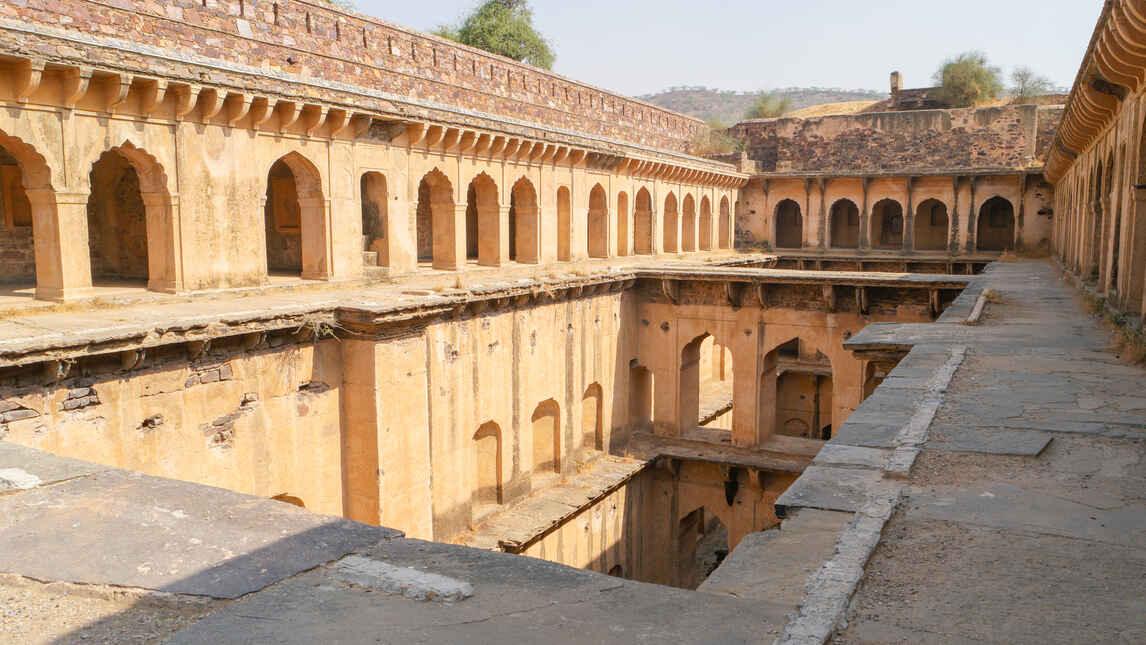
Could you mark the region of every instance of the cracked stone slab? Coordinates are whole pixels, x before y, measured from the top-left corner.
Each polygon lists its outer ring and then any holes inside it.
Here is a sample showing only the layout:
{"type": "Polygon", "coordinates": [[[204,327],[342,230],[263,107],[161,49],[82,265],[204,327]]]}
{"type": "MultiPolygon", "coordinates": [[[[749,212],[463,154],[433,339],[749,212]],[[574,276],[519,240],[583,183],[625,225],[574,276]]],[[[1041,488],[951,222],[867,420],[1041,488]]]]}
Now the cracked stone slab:
{"type": "Polygon", "coordinates": [[[212,487],[112,470],[0,498],[0,571],[42,580],[115,585],[221,598],[237,598],[321,564],[402,534],[397,531],[311,513],[287,504],[212,487]]]}
{"type": "Polygon", "coordinates": [[[521,556],[401,538],[364,552],[365,557],[473,583],[473,596],[461,603],[422,602],[345,584],[329,565],[320,567],[227,606],[175,634],[167,643],[174,645],[273,643],[284,645],[310,645],[314,643],[508,643],[546,643],[552,645],[591,643],[742,643],[771,641],[783,628],[783,611],[760,601],[645,584],[521,556]]]}
{"type": "Polygon", "coordinates": [[[930,439],[926,445],[927,449],[943,450],[954,452],[970,452],[1001,455],[1038,456],[1047,446],[1054,436],[1049,433],[1035,430],[1005,429],[987,427],[966,426],[945,430],[933,427],[930,439]]]}
{"type": "Polygon", "coordinates": [[[795,507],[854,512],[859,510],[871,495],[881,485],[883,474],[881,470],[846,468],[813,465],[808,467],[804,472],[774,503],[779,508],[795,507]]]}
{"type": "Polygon", "coordinates": [[[57,456],[47,452],[0,440],[0,471],[11,471],[12,479],[0,475],[0,491],[6,490],[4,480],[21,479],[26,482],[36,481],[30,487],[10,485],[7,489],[22,489],[31,488],[85,476],[114,469],[89,462],[57,456]]]}

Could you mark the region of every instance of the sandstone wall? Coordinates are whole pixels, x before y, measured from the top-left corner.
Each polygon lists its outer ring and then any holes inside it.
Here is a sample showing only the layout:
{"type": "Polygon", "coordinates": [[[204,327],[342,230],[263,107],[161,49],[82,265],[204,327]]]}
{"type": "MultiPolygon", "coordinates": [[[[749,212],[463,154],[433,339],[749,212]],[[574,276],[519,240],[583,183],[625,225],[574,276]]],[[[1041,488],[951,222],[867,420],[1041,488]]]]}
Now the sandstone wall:
{"type": "Polygon", "coordinates": [[[918,172],[924,174],[960,170],[985,169],[1023,169],[1038,165],[1045,154],[1062,113],[1060,106],[1017,105],[1001,107],[935,110],[828,116],[809,119],[787,118],[746,121],[732,127],[732,134],[745,139],[749,156],[760,164],[760,172],[832,173],[841,174],[918,172]]]}
{"type": "Polygon", "coordinates": [[[0,18],[12,32],[2,33],[13,49],[24,48],[54,59],[200,81],[200,72],[232,87],[257,87],[258,91],[301,96],[336,96],[359,107],[394,114],[442,116],[455,123],[477,118],[576,133],[684,153],[703,122],[498,56],[312,0],[144,0],[108,1],[65,0],[50,2],[0,2],[0,18]]]}

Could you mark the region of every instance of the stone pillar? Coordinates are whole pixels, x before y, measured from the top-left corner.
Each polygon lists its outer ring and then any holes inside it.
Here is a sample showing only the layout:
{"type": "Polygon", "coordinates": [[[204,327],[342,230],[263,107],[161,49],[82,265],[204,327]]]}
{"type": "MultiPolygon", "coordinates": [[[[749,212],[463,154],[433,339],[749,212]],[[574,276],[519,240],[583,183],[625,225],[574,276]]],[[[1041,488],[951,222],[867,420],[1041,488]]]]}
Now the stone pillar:
{"type": "Polygon", "coordinates": [[[87,219],[87,209],[88,193],[70,193],[56,192],[49,189],[31,189],[26,191],[33,212],[34,250],[36,269],[36,297],[40,299],[63,301],[87,296],[91,286],[91,274],[87,219]]]}
{"type": "MultiPolygon", "coordinates": [[[[497,222],[498,230],[498,244],[496,266],[504,265],[510,261],[511,248],[510,243],[511,237],[509,215],[510,205],[503,205],[498,207],[498,218],[497,222]]],[[[516,230],[513,237],[516,238],[516,230]]],[[[517,249],[511,249],[515,252],[517,249]]]]}
{"type": "Polygon", "coordinates": [[[178,197],[168,197],[165,193],[156,192],[141,194],[146,214],[148,257],[148,290],[174,293],[182,289],[180,258],[177,254],[178,224],[178,197]]]}
{"type": "Polygon", "coordinates": [[[755,446],[761,444],[769,440],[776,433],[777,379],[777,352],[773,351],[760,359],[758,406],[758,428],[755,446]]]}
{"type": "Polygon", "coordinates": [[[910,177],[907,181],[907,203],[904,215],[904,226],[902,244],[902,250],[906,253],[911,254],[914,250],[914,228],[915,224],[914,219],[915,215],[914,206],[913,183],[910,177]]]}
{"type": "Polygon", "coordinates": [[[330,201],[322,197],[300,197],[298,201],[301,215],[301,224],[302,278],[316,280],[329,280],[331,276],[329,256],[329,241],[330,201]]]}
{"type": "Polygon", "coordinates": [[[1128,232],[1126,239],[1127,243],[1119,245],[1119,256],[1126,258],[1120,264],[1128,268],[1125,276],[1120,269],[1118,282],[1126,284],[1125,294],[1119,293],[1128,310],[1140,313],[1146,312],[1144,281],[1146,283],[1146,188],[1133,188],[1132,211],[1126,214],[1130,220],[1127,224],[1128,232]]]}
{"type": "Polygon", "coordinates": [[[433,268],[443,270],[459,270],[464,266],[466,255],[466,241],[464,233],[466,229],[466,204],[443,204],[432,205],[433,229],[433,268]]]}
{"type": "Polygon", "coordinates": [[[870,250],[869,227],[868,179],[862,179],[863,191],[862,208],[859,218],[859,229],[858,250],[870,250]]]}
{"type": "Polygon", "coordinates": [[[733,399],[732,422],[732,442],[734,446],[745,447],[753,447],[758,444],[760,411],[761,357],[763,338],[763,325],[757,324],[753,333],[748,335],[738,333],[733,339],[731,350],[733,355],[733,399]]]}

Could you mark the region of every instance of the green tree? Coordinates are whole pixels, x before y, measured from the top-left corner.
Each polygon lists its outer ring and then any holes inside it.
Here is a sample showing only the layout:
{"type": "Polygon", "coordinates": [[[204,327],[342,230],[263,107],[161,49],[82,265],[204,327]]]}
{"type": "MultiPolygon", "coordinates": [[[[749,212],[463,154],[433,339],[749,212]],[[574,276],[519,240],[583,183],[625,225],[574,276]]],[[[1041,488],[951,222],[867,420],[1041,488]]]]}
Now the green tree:
{"type": "Polygon", "coordinates": [[[1048,95],[1053,91],[1053,86],[1050,80],[1037,74],[1030,67],[1022,66],[1013,70],[1011,76],[1012,85],[1010,92],[1017,102],[1026,102],[1036,97],[1048,95]]]}
{"type": "Polygon", "coordinates": [[[745,118],[752,119],[772,118],[781,116],[791,110],[792,101],[790,97],[777,95],[769,93],[761,93],[746,113],[745,118]]]}
{"type": "Polygon", "coordinates": [[[546,69],[551,69],[555,57],[548,42],[538,33],[533,24],[531,11],[526,0],[486,0],[476,8],[457,25],[443,25],[434,30],[433,34],[546,69]]]}
{"type": "Polygon", "coordinates": [[[990,66],[985,55],[981,52],[974,51],[965,53],[946,61],[935,74],[935,81],[940,88],[939,97],[956,107],[970,107],[998,97],[1003,88],[1000,78],[1000,70],[996,67],[990,66]]]}

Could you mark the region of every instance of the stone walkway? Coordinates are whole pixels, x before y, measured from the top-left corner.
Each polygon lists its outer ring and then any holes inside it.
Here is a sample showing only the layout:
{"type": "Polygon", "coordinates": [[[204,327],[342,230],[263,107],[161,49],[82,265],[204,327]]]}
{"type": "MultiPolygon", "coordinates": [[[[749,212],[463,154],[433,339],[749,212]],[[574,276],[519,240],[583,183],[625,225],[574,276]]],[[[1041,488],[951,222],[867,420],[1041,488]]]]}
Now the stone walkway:
{"type": "Polygon", "coordinates": [[[798,614],[790,623],[783,643],[823,643],[826,627],[845,626],[831,641],[841,645],[880,643],[1142,643],[1146,635],[1146,369],[1124,364],[1110,348],[1111,333],[1086,312],[1084,300],[1048,262],[995,263],[935,325],[876,325],[855,336],[855,346],[914,344],[914,349],[845,424],[805,474],[778,502],[798,517],[803,509],[856,514],[839,535],[833,557],[809,579],[798,614]],[[994,291],[980,325],[962,324],[979,291],[994,291]],[[905,455],[915,462],[909,471],[895,467],[905,455]],[[935,414],[920,426],[920,415],[930,406],[935,414]],[[946,380],[940,367],[959,364],[946,380]]]}

